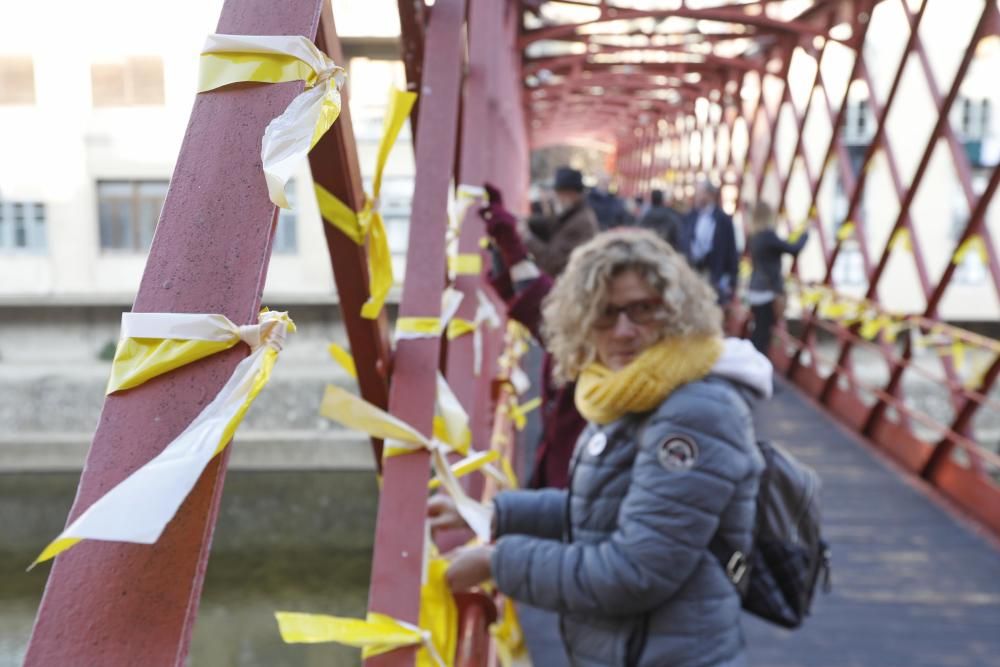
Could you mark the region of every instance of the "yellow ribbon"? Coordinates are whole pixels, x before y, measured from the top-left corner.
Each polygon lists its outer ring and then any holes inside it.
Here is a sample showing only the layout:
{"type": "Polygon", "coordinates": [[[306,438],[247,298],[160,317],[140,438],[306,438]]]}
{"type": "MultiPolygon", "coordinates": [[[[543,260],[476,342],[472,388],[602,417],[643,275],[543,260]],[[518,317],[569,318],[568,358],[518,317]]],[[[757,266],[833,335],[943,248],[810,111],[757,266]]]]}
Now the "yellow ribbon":
{"type": "Polygon", "coordinates": [[[339,117],[341,109],[340,87],[345,79],[344,70],[306,38],[298,35],[285,36],[275,35],[255,36],[214,34],[208,37],[201,53],[198,92],[204,93],[238,82],[277,83],[302,80],[306,90],[295,98],[281,114],[269,123],[262,139],[261,158],[270,199],[281,208],[290,208],[285,189],[299,163],[339,117]]]}
{"type": "Polygon", "coordinates": [[[482,271],[482,256],[478,253],[471,253],[467,254],[460,254],[448,257],[448,264],[449,272],[455,275],[479,275],[482,271]]]}
{"type": "MultiPolygon", "coordinates": [[[[501,458],[500,452],[495,450],[489,450],[473,454],[451,465],[450,468],[456,479],[482,469],[489,464],[494,462],[501,458]]],[[[433,478],[429,483],[428,488],[432,490],[441,486],[441,479],[433,478]]]]}
{"type": "Polygon", "coordinates": [[[421,449],[427,449],[431,454],[432,467],[446,490],[452,497],[460,514],[475,534],[485,541],[489,541],[491,516],[489,509],[468,497],[452,474],[444,453],[444,444],[427,438],[413,427],[385,411],[339,387],[328,385],[321,404],[320,414],[349,428],[364,432],[372,437],[387,440],[382,456],[389,457],[409,454],[421,449]]]}
{"type": "Polygon", "coordinates": [[[275,613],[282,639],[287,643],[325,643],[332,642],[362,648],[362,657],[366,658],[404,647],[420,645],[416,661],[417,667],[453,667],[458,639],[458,609],[447,582],[446,574],[449,562],[441,557],[433,556],[428,558],[425,581],[421,588],[419,626],[403,622],[381,613],[369,612],[365,620],[324,615],[280,611],[275,613]]]}
{"type": "Polygon", "coordinates": [[[362,246],[368,238],[367,248],[369,272],[369,298],[362,308],[362,318],[377,319],[394,281],[387,231],[378,206],[385,165],[403,124],[409,115],[417,98],[416,93],[392,89],[384,121],[383,133],[377,156],[371,196],[367,198],[361,211],[355,212],[321,185],[314,184],[320,213],[325,220],[343,232],[357,244],[362,246]]]}
{"type": "Polygon", "coordinates": [[[471,334],[475,332],[477,328],[477,324],[475,322],[459,318],[453,318],[449,323],[447,329],[447,336],[448,340],[453,340],[467,334],[471,334]]]}
{"type": "Polygon", "coordinates": [[[218,394],[187,427],[156,456],[108,491],[76,518],[45,548],[28,569],[69,549],[84,539],[149,544],[156,542],[210,461],[228,445],[249,407],[268,381],[287,334],[295,329],[286,313],[263,313],[272,324],[257,342],[251,354],[237,365],[228,381],[218,394]]]}
{"type": "Polygon", "coordinates": [[[440,318],[436,317],[401,317],[397,319],[396,326],[397,337],[435,337],[440,336],[441,322],[440,318]],[[408,334],[408,336],[399,336],[399,334],[408,334]]]}
{"type": "Polygon", "coordinates": [[[752,272],[752,263],[746,258],[741,258],[739,264],[739,275],[741,279],[747,279],[751,276],[752,272]]]}
{"type": "Polygon", "coordinates": [[[524,653],[525,648],[523,632],[520,625],[513,602],[510,598],[504,597],[501,620],[491,625],[489,631],[494,641],[497,651],[497,657],[502,667],[513,667],[516,659],[524,653]]]}
{"type": "Polygon", "coordinates": [[[958,247],[953,256],[952,263],[957,265],[963,263],[968,255],[974,252],[979,258],[981,263],[985,266],[988,262],[988,256],[987,249],[982,237],[976,234],[969,237],[958,247]]]}
{"type": "Polygon", "coordinates": [[[912,244],[909,229],[901,227],[894,232],[890,240],[889,246],[891,250],[901,249],[907,252],[912,252],[912,244]]]}
{"type": "Polygon", "coordinates": [[[788,239],[789,242],[794,243],[805,233],[808,228],[811,220],[808,218],[798,224],[790,233],[788,239]]]}
{"type": "Polygon", "coordinates": [[[330,343],[328,347],[328,351],[331,357],[352,377],[357,379],[357,370],[352,355],[345,349],[337,343],[330,343]]]}
{"type": "Polygon", "coordinates": [[[518,404],[513,395],[509,407],[509,414],[518,431],[525,429],[527,415],[541,404],[541,397],[534,398],[522,404],[518,404]]]}
{"type": "Polygon", "coordinates": [[[841,225],[837,232],[836,236],[839,241],[845,241],[853,235],[855,231],[855,223],[851,221],[848,221],[841,225]]]}

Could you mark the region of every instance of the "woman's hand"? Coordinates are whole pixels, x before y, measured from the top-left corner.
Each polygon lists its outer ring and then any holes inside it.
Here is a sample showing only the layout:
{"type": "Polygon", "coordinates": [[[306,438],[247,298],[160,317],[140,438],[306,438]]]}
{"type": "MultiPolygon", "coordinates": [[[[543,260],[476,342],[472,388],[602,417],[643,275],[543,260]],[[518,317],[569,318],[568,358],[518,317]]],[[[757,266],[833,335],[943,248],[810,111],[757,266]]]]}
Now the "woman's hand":
{"type": "Polygon", "coordinates": [[[446,574],[449,585],[453,592],[461,592],[466,591],[490,579],[491,575],[491,555],[493,551],[493,546],[478,546],[459,549],[451,561],[446,574]]]}
{"type": "Polygon", "coordinates": [[[437,493],[429,499],[427,513],[429,520],[430,527],[432,532],[439,530],[464,528],[467,524],[459,513],[455,504],[451,497],[443,493],[437,493]]]}

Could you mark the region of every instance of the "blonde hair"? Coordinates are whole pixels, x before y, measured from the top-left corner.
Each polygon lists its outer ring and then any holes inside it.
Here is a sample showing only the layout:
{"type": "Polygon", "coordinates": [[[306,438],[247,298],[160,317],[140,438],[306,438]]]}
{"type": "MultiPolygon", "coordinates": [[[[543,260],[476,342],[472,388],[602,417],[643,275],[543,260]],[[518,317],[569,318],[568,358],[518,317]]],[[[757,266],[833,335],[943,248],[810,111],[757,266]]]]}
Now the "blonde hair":
{"type": "Polygon", "coordinates": [[[773,207],[763,201],[758,201],[753,205],[749,227],[751,234],[772,229],[776,226],[776,219],[773,207]]]}
{"type": "Polygon", "coordinates": [[[543,333],[548,351],[553,355],[556,381],[564,382],[575,379],[583,368],[595,359],[595,349],[592,340],[593,324],[606,305],[609,286],[614,278],[627,271],[634,271],[661,295],[665,312],[661,325],[660,338],[697,335],[722,335],[722,313],[716,302],[716,293],[688,264],[684,257],[658,236],[650,231],[632,228],[621,228],[599,234],[572,252],[567,267],[544,302],[543,309],[543,333]]]}

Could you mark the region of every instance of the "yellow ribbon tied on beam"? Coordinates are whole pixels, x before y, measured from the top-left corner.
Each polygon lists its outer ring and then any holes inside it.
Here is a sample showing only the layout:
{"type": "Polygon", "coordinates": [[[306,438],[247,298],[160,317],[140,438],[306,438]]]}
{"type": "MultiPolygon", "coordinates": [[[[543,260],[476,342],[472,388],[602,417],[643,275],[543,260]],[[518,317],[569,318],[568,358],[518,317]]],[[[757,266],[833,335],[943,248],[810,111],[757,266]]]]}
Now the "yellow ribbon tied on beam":
{"type": "Polygon", "coordinates": [[[454,449],[445,443],[428,438],[411,426],[396,417],[339,387],[328,385],[321,404],[320,414],[349,428],[366,433],[371,437],[385,440],[384,456],[389,457],[409,454],[423,448],[430,452],[432,467],[441,484],[453,499],[460,514],[476,535],[484,542],[490,542],[492,511],[484,505],[470,498],[460,486],[452,473],[445,454],[454,449]]]}
{"type": "Polygon", "coordinates": [[[912,243],[909,229],[902,227],[894,232],[890,240],[889,247],[893,250],[901,249],[907,252],[912,252],[912,243]]]}
{"type": "Polygon", "coordinates": [[[513,601],[505,596],[503,603],[501,620],[489,626],[489,631],[494,641],[497,651],[497,657],[501,667],[514,667],[516,659],[520,657],[525,651],[524,637],[513,601]]]}
{"type": "Polygon", "coordinates": [[[240,82],[275,83],[304,81],[306,89],[291,102],[283,113],[269,123],[262,138],[261,153],[264,174],[271,202],[282,208],[290,208],[286,193],[287,185],[307,154],[338,118],[341,110],[340,88],[345,80],[345,71],[304,36],[253,36],[214,34],[208,36],[201,55],[198,92],[203,93],[240,82]]]}
{"type": "Polygon", "coordinates": [[[846,241],[854,235],[856,226],[854,222],[848,221],[841,225],[837,231],[836,238],[840,241],[846,241]]]}
{"type": "MultiPolygon", "coordinates": [[[[501,458],[500,452],[496,450],[488,450],[475,453],[455,463],[450,466],[453,476],[457,479],[477,471],[481,470],[493,477],[502,484],[506,485],[506,479],[494,469],[490,471],[490,465],[501,458]]],[[[432,490],[441,487],[441,480],[435,478],[429,481],[428,488],[432,490]]]]}
{"type": "Polygon", "coordinates": [[[314,186],[320,212],[323,218],[342,232],[358,245],[367,245],[370,296],[362,308],[361,315],[367,319],[374,319],[378,317],[394,281],[387,231],[379,207],[384,168],[401,129],[412,109],[417,97],[416,93],[392,89],[384,121],[383,133],[377,155],[371,195],[367,197],[362,210],[356,212],[318,183],[314,186]]]}
{"type": "Polygon", "coordinates": [[[448,266],[449,272],[456,276],[465,275],[471,275],[476,276],[480,274],[483,266],[482,257],[479,253],[457,254],[448,257],[448,266]]]}
{"type": "MultiPolygon", "coordinates": [[[[72,547],[84,539],[149,544],[155,543],[195,484],[210,460],[222,451],[231,440],[250,405],[269,380],[274,364],[288,334],[294,331],[294,325],[285,312],[263,312],[260,317],[259,336],[251,346],[252,353],[238,365],[221,391],[184,430],[155,457],[110,490],[70,523],[56,539],[47,546],[31,566],[47,560],[72,547]]],[[[219,315],[155,314],[129,313],[132,325],[149,339],[158,338],[176,340],[182,330],[196,330],[195,317],[218,323],[219,315]]],[[[158,367],[154,359],[150,359],[147,368],[158,367]]]]}
{"type": "Polygon", "coordinates": [[[983,265],[988,264],[988,255],[986,246],[983,239],[980,235],[976,234],[967,238],[958,248],[955,252],[952,261],[953,264],[962,264],[970,254],[974,253],[983,265]]]}
{"type": "Polygon", "coordinates": [[[811,220],[808,218],[799,223],[791,232],[788,237],[788,242],[795,243],[807,230],[811,220]]]}
{"type": "Polygon", "coordinates": [[[526,424],[527,415],[541,404],[541,397],[536,397],[522,404],[518,404],[516,398],[512,396],[510,404],[509,414],[517,430],[521,431],[525,428],[526,424]]]}
{"type": "Polygon", "coordinates": [[[441,303],[441,317],[430,316],[424,317],[399,317],[396,322],[395,336],[397,341],[401,340],[425,338],[437,338],[447,331],[464,298],[462,293],[448,286],[442,294],[441,303]]]}
{"type": "Polygon", "coordinates": [[[362,649],[362,659],[410,646],[419,646],[416,662],[417,667],[453,667],[458,639],[458,612],[456,603],[447,583],[446,574],[449,562],[442,558],[429,558],[424,583],[421,588],[419,627],[376,612],[369,612],[365,620],[325,615],[279,611],[275,613],[282,639],[287,643],[338,643],[362,649]]]}

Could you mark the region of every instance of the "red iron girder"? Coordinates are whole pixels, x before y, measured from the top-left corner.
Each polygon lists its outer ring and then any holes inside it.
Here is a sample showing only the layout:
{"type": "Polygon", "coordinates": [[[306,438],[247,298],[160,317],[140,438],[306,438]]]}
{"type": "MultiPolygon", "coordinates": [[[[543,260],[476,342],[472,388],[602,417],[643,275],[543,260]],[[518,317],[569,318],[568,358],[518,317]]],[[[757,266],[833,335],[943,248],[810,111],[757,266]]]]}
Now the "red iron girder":
{"type": "MultiPolygon", "coordinates": [[[[445,243],[449,184],[454,168],[463,46],[464,0],[437,0],[427,27],[422,79],[422,109],[426,122],[420,123],[416,137],[416,172],[407,257],[407,267],[399,313],[400,317],[439,317],[441,310],[441,297],[445,284],[445,243]]],[[[368,609],[415,625],[419,620],[420,586],[422,575],[427,488],[430,475],[428,451],[420,451],[386,459],[383,463],[383,485],[378,508],[368,609]]],[[[431,437],[441,341],[436,338],[398,340],[389,397],[389,412],[427,436],[431,437]]],[[[414,665],[416,649],[410,647],[366,659],[366,667],[405,667],[414,665]]]]}
{"type": "MultiPolygon", "coordinates": [[[[424,0],[396,0],[399,12],[401,58],[403,62],[409,91],[419,93],[421,85],[427,8],[424,0]]],[[[419,95],[410,113],[411,133],[415,137],[418,123],[420,99],[419,95]]]]}
{"type": "Polygon", "coordinates": [[[619,8],[609,9],[608,16],[599,20],[572,24],[559,24],[526,31],[521,35],[520,46],[523,48],[534,42],[545,39],[564,39],[575,34],[579,28],[609,21],[649,18],[657,19],[680,18],[711,21],[750,26],[761,30],[746,37],[759,37],[761,32],[793,35],[824,36],[829,36],[809,24],[796,21],[781,21],[769,18],[765,15],[749,15],[733,9],[717,8],[693,9],[683,7],[670,10],[646,10],[619,8]]]}
{"type": "Polygon", "coordinates": [[[591,56],[628,52],[651,53],[678,53],[702,58],[700,62],[684,63],[686,62],[675,63],[681,65],[694,64],[743,70],[760,69],[766,64],[758,59],[748,58],[727,57],[693,52],[682,46],[673,47],[639,46],[631,47],[603,45],[583,53],[527,59],[525,75],[533,74],[544,69],[554,72],[561,70],[565,66],[584,61],[587,66],[598,65],[634,65],[640,67],[650,63],[621,61],[623,62],[586,62],[591,56]]]}
{"type": "MultiPolygon", "coordinates": [[[[324,223],[323,227],[344,322],[355,363],[361,395],[368,401],[384,409],[388,403],[388,379],[391,363],[391,349],[388,337],[387,317],[384,308],[378,319],[370,320],[359,317],[362,307],[369,297],[369,270],[366,251],[332,224],[324,223]]],[[[350,114],[347,91],[342,91],[342,111],[338,120],[310,152],[309,160],[313,181],[322,186],[356,212],[364,207],[365,198],[350,114]]],[[[338,63],[343,63],[343,58],[330,9],[326,8],[320,22],[316,45],[338,63]]],[[[381,469],[382,442],[373,439],[376,467],[381,469]]]]}
{"type": "MultiPolygon", "coordinates": [[[[260,162],[260,142],[266,125],[304,88],[301,82],[227,88],[196,97],[133,308],[134,312],[221,313],[238,324],[256,323],[278,211],[269,200],[260,162]]],[[[197,610],[229,454],[228,448],[210,464],[158,541],[152,545],[86,541],[57,557],[49,575],[24,663],[28,666],[83,665],[120,666],[185,664],[197,610]]],[[[223,386],[248,349],[243,344],[174,371],[121,394],[107,396],[69,518],[70,522],[111,488],[153,458],[187,426],[223,386]]],[[[261,0],[226,1],[216,31],[229,34],[316,34],[323,2],[317,0],[279,7],[261,0]]]]}

